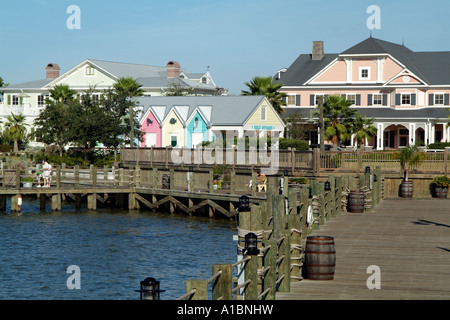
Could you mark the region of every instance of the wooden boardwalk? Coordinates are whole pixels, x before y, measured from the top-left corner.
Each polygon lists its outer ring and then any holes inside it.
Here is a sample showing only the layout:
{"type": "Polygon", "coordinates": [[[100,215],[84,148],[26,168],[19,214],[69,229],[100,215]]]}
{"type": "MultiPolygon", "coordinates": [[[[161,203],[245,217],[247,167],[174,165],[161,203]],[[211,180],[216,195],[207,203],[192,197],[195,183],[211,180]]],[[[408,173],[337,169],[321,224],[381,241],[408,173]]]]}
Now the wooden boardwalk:
{"type": "Polygon", "coordinates": [[[420,300],[435,300],[450,299],[450,199],[413,200],[409,199],[382,200],[373,212],[359,213],[344,213],[322,226],[313,235],[334,236],[336,256],[335,280],[321,281],[313,280],[292,281],[289,294],[277,292],[276,300],[420,300]],[[372,273],[367,273],[367,268],[372,265],[377,265],[380,269],[380,280],[381,288],[369,290],[366,283],[372,273]]]}

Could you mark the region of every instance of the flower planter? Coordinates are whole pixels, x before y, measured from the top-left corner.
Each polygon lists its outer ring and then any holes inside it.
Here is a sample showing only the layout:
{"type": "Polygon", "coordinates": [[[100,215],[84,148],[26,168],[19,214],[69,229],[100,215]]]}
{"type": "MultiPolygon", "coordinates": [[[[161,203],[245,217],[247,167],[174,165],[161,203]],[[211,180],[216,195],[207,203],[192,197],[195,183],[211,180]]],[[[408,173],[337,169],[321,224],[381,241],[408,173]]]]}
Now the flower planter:
{"type": "Polygon", "coordinates": [[[448,187],[440,187],[436,186],[435,189],[436,197],[439,198],[447,198],[448,192],[448,187]]]}
{"type": "Polygon", "coordinates": [[[23,182],[23,187],[26,188],[31,188],[33,186],[33,182],[23,182]]]}

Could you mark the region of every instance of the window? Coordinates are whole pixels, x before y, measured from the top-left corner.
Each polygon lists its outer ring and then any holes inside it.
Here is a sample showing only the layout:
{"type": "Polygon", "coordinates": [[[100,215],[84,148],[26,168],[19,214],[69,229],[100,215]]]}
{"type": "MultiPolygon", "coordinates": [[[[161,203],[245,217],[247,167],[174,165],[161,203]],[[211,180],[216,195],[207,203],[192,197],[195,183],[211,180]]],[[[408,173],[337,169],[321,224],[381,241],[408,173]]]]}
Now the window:
{"type": "Polygon", "coordinates": [[[20,101],[19,97],[16,95],[12,95],[12,105],[19,105],[19,101],[20,101]]]}
{"type": "Polygon", "coordinates": [[[444,94],[435,94],[434,97],[434,104],[437,105],[444,105],[444,94]]]}
{"type": "Polygon", "coordinates": [[[38,106],[43,106],[45,105],[45,101],[48,96],[46,95],[39,95],[38,94],[37,99],[38,106]]]}
{"type": "Polygon", "coordinates": [[[346,99],[350,101],[352,105],[355,105],[356,103],[356,94],[347,94],[346,97],[346,99]]]}
{"type": "Polygon", "coordinates": [[[87,68],[86,66],[85,74],[88,76],[93,76],[95,71],[95,69],[93,67],[89,66],[87,68]]]}
{"type": "Polygon", "coordinates": [[[177,136],[175,135],[173,135],[170,137],[171,141],[171,145],[172,147],[176,147],[177,145],[177,136]]]}
{"type": "Polygon", "coordinates": [[[267,110],[266,106],[261,106],[261,121],[266,121],[267,111],[267,110]]]}
{"type": "Polygon", "coordinates": [[[373,97],[373,105],[382,105],[382,94],[374,94],[373,97]]]}
{"type": "Polygon", "coordinates": [[[411,94],[401,94],[401,105],[411,105],[411,94]]]}
{"type": "Polygon", "coordinates": [[[295,105],[296,103],[296,96],[294,95],[288,95],[287,98],[287,104],[290,105],[295,105]]]}
{"type": "Polygon", "coordinates": [[[207,82],[207,78],[206,77],[202,77],[201,82],[202,80],[202,83],[206,84],[207,82]]]}
{"type": "Polygon", "coordinates": [[[359,80],[369,80],[370,78],[370,68],[364,67],[363,68],[359,68],[359,80]]]}

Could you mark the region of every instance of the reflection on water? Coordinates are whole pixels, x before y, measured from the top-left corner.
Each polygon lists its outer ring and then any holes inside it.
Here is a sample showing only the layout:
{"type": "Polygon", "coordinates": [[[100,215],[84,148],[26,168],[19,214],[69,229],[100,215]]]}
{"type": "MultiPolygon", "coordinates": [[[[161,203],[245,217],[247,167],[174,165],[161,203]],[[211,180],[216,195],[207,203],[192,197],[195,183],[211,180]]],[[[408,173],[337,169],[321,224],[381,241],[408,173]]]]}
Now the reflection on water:
{"type": "Polygon", "coordinates": [[[232,263],[236,261],[236,243],[231,239],[236,230],[234,222],[194,217],[187,217],[183,215],[157,214],[143,212],[133,213],[118,210],[82,211],[75,212],[72,206],[63,207],[62,213],[39,212],[39,201],[25,201],[21,213],[0,213],[0,299],[77,299],[108,300],[119,299],[134,300],[139,299],[139,293],[133,291],[139,289],[139,281],[152,276],[161,282],[161,289],[166,290],[160,297],[166,300],[172,300],[184,294],[186,279],[208,279],[212,274],[212,265],[218,263],[232,263]],[[81,290],[68,290],[66,282],[70,275],[66,272],[69,265],[78,265],[81,271],[81,290]]]}

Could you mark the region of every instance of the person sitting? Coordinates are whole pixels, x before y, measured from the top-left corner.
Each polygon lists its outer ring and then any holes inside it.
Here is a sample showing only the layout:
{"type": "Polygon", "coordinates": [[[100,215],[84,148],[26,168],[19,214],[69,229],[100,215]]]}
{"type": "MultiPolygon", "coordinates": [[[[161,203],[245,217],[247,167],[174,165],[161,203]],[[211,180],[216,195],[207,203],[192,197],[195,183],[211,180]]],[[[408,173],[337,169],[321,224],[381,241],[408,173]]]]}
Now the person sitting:
{"type": "Polygon", "coordinates": [[[266,186],[267,178],[265,174],[260,171],[262,170],[258,170],[257,176],[258,186],[258,192],[260,192],[264,189],[265,192],[266,190],[266,186]]]}

